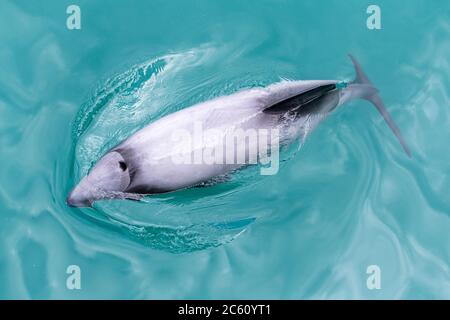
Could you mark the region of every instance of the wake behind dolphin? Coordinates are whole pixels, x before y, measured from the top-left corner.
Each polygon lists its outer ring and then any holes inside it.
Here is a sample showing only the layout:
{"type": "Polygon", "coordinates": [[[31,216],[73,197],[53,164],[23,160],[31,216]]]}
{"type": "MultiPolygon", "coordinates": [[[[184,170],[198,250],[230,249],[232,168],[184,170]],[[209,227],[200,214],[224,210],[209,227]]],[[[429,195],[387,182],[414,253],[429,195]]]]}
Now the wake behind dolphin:
{"type": "Polygon", "coordinates": [[[380,113],[399,141],[406,153],[410,156],[410,151],[393,120],[387,111],[376,89],[362,70],[355,58],[350,56],[356,71],[356,77],[353,82],[347,83],[334,80],[284,81],[266,87],[245,90],[197,104],[166,116],[141,129],[106,153],[70,193],[67,199],[68,205],[78,207],[91,206],[95,201],[103,199],[127,199],[138,200],[146,195],[169,192],[185,188],[226,180],[227,174],[246,165],[253,164],[276,155],[279,144],[286,145],[298,137],[303,139],[329,114],[337,107],[348,101],[359,98],[370,101],[380,113]],[[195,133],[199,123],[207,134],[205,138],[195,133]],[[249,135],[236,139],[236,132],[253,133],[254,140],[249,135]],[[191,161],[199,154],[203,156],[209,152],[208,162],[203,158],[198,161],[191,161]],[[236,150],[244,151],[242,158],[236,150]],[[230,132],[233,139],[229,140],[230,132]]]}

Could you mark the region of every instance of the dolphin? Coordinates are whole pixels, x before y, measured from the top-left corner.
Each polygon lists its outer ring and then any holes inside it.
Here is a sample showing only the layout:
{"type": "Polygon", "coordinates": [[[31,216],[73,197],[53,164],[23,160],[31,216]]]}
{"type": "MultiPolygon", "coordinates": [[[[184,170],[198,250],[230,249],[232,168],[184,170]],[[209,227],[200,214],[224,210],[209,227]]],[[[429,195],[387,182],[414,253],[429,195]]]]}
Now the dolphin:
{"type": "Polygon", "coordinates": [[[91,207],[95,201],[105,199],[125,199],[138,200],[147,195],[174,191],[207,183],[209,181],[223,181],[227,174],[250,163],[252,159],[258,158],[259,146],[255,148],[250,141],[234,140],[230,147],[225,148],[225,153],[231,148],[242,148],[246,153],[243,162],[189,163],[174,160],[174,156],[192,156],[196,151],[208,149],[207,139],[193,139],[194,143],[180,142],[173,138],[174,133],[179,132],[195,135],[195,125],[200,123],[207,132],[213,132],[220,137],[217,141],[221,141],[226,133],[237,129],[246,130],[257,130],[265,133],[276,128],[279,136],[267,138],[269,147],[279,141],[283,144],[289,144],[295,136],[304,139],[311,130],[336,108],[353,99],[363,99],[372,103],[382,116],[398,140],[406,154],[411,158],[411,152],[383,102],[377,90],[363,71],[359,63],[353,56],[349,55],[355,69],[356,77],[349,83],[336,80],[283,81],[264,87],[248,89],[200,103],[165,116],[141,129],[107,152],[100,159],[72,190],[67,197],[67,205],[75,207],[91,207]]]}

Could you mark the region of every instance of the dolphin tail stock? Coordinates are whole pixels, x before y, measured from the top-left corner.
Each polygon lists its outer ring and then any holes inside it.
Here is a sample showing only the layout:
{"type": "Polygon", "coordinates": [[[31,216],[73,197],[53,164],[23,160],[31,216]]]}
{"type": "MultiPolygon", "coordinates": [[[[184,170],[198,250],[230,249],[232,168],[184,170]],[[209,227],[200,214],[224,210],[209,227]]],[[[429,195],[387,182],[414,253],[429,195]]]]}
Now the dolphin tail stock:
{"type": "Polygon", "coordinates": [[[377,90],[373,85],[364,72],[361,66],[354,56],[353,57],[350,53],[349,56],[354,66],[356,75],[355,80],[348,85],[354,88],[357,92],[357,96],[368,101],[372,103],[382,116],[386,122],[389,127],[397,138],[406,154],[411,158],[412,157],[411,152],[402,135],[399,129],[390,114],[387,110],[377,90]]]}

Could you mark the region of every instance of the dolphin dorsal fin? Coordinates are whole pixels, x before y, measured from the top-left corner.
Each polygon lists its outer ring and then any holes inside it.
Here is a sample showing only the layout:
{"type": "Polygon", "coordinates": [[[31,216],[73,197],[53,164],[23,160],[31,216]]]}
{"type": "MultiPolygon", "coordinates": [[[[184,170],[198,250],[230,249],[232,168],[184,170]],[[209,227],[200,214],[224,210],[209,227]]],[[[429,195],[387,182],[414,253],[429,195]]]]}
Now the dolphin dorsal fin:
{"type": "Polygon", "coordinates": [[[329,91],[336,89],[336,85],[335,82],[330,84],[320,85],[314,88],[299,94],[278,102],[264,109],[263,112],[269,114],[280,114],[285,113],[289,111],[297,111],[301,107],[319,98],[329,91]]]}

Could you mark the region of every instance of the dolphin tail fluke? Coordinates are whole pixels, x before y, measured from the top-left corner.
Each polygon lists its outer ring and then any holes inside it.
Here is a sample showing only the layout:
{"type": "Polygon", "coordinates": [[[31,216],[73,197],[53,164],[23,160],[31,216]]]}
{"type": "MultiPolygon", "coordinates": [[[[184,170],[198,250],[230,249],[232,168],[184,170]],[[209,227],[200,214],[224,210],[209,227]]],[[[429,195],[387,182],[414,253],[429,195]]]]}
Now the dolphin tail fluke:
{"type": "Polygon", "coordinates": [[[387,124],[390,128],[399,141],[404,150],[409,157],[411,157],[411,153],[409,148],[390,114],[387,110],[379,94],[377,89],[376,89],[363,71],[359,63],[356,58],[349,54],[349,56],[354,66],[356,74],[356,77],[352,84],[358,86],[361,91],[358,95],[362,98],[372,103],[383,117],[387,124]]]}

